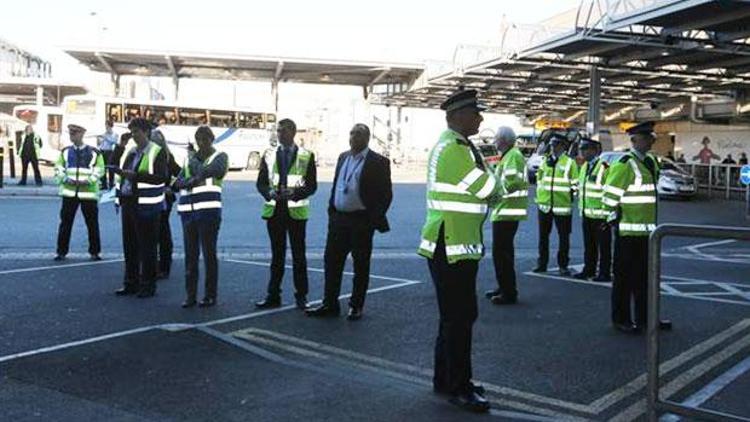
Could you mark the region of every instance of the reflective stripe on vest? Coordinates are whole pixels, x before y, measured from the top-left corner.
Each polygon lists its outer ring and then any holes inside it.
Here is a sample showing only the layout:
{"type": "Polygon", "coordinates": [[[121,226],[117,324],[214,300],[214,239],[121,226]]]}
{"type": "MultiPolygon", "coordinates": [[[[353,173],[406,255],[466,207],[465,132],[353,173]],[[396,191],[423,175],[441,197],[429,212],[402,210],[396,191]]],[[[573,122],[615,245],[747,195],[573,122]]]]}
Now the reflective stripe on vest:
{"type": "MultiPolygon", "coordinates": [[[[221,195],[222,191],[222,179],[206,178],[204,184],[187,189],[183,189],[179,191],[180,196],[178,201],[177,210],[180,213],[187,213],[197,211],[222,209],[221,195]]],[[[206,159],[203,165],[206,166],[210,165],[213,161],[221,152],[216,151],[206,159]]],[[[186,158],[184,166],[186,177],[190,178],[189,162],[189,158],[186,158]]]]}

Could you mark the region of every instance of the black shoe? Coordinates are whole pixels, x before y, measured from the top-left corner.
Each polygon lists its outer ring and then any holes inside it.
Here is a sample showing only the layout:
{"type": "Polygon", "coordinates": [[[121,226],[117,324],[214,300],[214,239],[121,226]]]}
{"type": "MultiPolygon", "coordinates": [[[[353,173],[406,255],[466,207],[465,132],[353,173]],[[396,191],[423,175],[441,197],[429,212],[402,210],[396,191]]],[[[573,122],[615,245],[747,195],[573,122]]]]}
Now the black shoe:
{"type": "Polygon", "coordinates": [[[361,319],[363,314],[362,309],[363,308],[355,307],[350,307],[350,308],[347,315],[347,320],[352,321],[360,320],[361,319]]]}
{"type": "Polygon", "coordinates": [[[66,259],[66,256],[63,254],[57,254],[54,258],[53,260],[56,261],[62,261],[66,259]]]}
{"type": "Polygon", "coordinates": [[[503,305],[516,304],[517,302],[517,296],[513,296],[500,294],[495,296],[491,297],[491,302],[496,305],[503,305]]]}
{"type": "Polygon", "coordinates": [[[458,406],[468,411],[479,413],[487,413],[490,409],[490,404],[482,395],[472,389],[470,392],[462,394],[452,395],[449,400],[453,404],[458,406]]]}
{"type": "Polygon", "coordinates": [[[197,303],[195,299],[188,299],[184,301],[181,306],[183,308],[189,308],[194,307],[197,303]]]}
{"type": "Polygon", "coordinates": [[[39,182],[41,183],[36,183],[37,188],[38,187],[42,187],[43,185],[43,183],[39,182]]]}
{"type": "Polygon", "coordinates": [[[98,254],[91,254],[90,257],[91,260],[94,261],[101,261],[102,259],[100,255],[98,254]]]}
{"type": "Polygon", "coordinates": [[[281,302],[280,298],[267,297],[263,300],[255,303],[255,307],[259,309],[266,309],[277,308],[281,307],[281,302]]]}
{"type": "Polygon", "coordinates": [[[592,277],[592,275],[588,273],[584,272],[581,272],[577,273],[573,276],[575,279],[582,280],[586,280],[592,277]]]}
{"type": "Polygon", "coordinates": [[[123,287],[115,291],[116,296],[122,296],[133,295],[137,293],[138,293],[137,289],[129,287],[123,287]]]}
{"type": "Polygon", "coordinates": [[[638,333],[638,329],[635,325],[626,323],[613,323],[613,328],[618,331],[623,333],[630,334],[636,334],[638,333]]]}
{"type": "Polygon", "coordinates": [[[592,279],[592,281],[597,282],[611,282],[612,280],[611,276],[607,275],[598,275],[592,279]]]}
{"type": "Polygon", "coordinates": [[[157,280],[165,280],[169,278],[169,272],[159,272],[156,277],[157,280]]]}
{"type": "MultiPolygon", "coordinates": [[[[673,327],[672,321],[668,320],[660,320],[658,324],[658,329],[661,331],[671,331],[673,327]]],[[[647,330],[647,324],[638,324],[635,329],[639,332],[646,332],[647,330]]]]}
{"type": "Polygon", "coordinates": [[[306,299],[306,296],[302,295],[297,295],[299,296],[295,296],[295,304],[297,309],[300,310],[306,310],[308,307],[308,303],[306,299]]]}
{"type": "Polygon", "coordinates": [[[495,289],[493,290],[489,290],[485,292],[485,296],[487,299],[491,299],[491,298],[500,294],[502,294],[501,293],[500,289],[495,289]]]}
{"type": "Polygon", "coordinates": [[[547,270],[546,266],[538,266],[531,271],[534,273],[543,273],[547,272],[547,270]]]}
{"type": "MultiPolygon", "coordinates": [[[[451,394],[447,389],[439,387],[433,385],[433,391],[435,394],[442,395],[449,395],[451,394]]],[[[485,389],[483,386],[479,385],[472,384],[471,387],[473,391],[481,395],[485,395],[485,389]]]]}
{"type": "Polygon", "coordinates": [[[136,295],[137,298],[149,298],[155,296],[156,291],[155,288],[142,288],[136,295]]]}
{"type": "Polygon", "coordinates": [[[26,182],[24,181],[19,181],[17,185],[20,186],[25,186],[26,184],[26,182]]]}
{"type": "Polygon", "coordinates": [[[307,316],[316,317],[338,317],[340,314],[340,308],[334,308],[330,306],[324,304],[314,308],[312,308],[305,311],[307,316]]]}
{"type": "Polygon", "coordinates": [[[214,298],[210,298],[206,297],[199,302],[198,306],[201,307],[212,307],[216,305],[216,299],[214,298]]]}
{"type": "Polygon", "coordinates": [[[568,268],[562,268],[558,270],[559,275],[565,277],[570,277],[572,273],[571,272],[568,268]]]}

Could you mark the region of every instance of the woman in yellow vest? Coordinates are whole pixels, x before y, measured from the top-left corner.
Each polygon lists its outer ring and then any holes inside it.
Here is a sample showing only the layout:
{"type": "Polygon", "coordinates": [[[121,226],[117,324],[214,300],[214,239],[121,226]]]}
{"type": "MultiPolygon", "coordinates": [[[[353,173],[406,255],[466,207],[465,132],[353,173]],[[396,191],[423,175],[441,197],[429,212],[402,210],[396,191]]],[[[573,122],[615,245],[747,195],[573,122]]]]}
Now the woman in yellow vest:
{"type": "Polygon", "coordinates": [[[177,208],[182,220],[186,271],[185,270],[187,298],[182,306],[186,308],[196,305],[198,274],[198,260],[201,248],[203,253],[206,273],[204,298],[199,304],[202,308],[216,305],[218,278],[218,264],[216,248],[219,229],[221,221],[222,201],[221,197],[223,180],[228,168],[228,158],[226,153],[217,151],[212,147],[215,137],[209,126],[200,126],[195,133],[195,139],[199,150],[188,157],[174,185],[175,190],[179,190],[179,200],[177,208]]]}

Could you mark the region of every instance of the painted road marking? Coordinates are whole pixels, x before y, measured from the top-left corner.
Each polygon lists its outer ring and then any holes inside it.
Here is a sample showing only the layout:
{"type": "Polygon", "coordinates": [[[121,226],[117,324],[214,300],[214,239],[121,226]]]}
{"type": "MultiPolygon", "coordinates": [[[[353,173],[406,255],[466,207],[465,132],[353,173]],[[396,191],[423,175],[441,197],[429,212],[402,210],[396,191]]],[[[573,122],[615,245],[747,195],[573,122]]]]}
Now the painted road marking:
{"type": "MultiPolygon", "coordinates": [[[[686,399],[682,404],[690,407],[697,408],[709,400],[741,376],[750,371],[750,357],[748,357],[711,382],[703,388],[686,399]]],[[[676,422],[682,419],[678,415],[668,414],[659,419],[663,422],[676,422]]]]}
{"type": "MultiPolygon", "coordinates": [[[[707,280],[675,276],[663,275],[660,287],[663,295],[698,300],[731,304],[750,306],[750,293],[739,289],[750,287],[750,285],[737,283],[729,283],[707,280]],[[703,285],[716,289],[716,292],[699,292],[685,291],[680,289],[681,286],[696,286],[703,285]],[[726,299],[707,294],[708,293],[719,293],[719,296],[727,295],[731,295],[740,299],[726,299]],[[674,282],[670,280],[678,280],[674,282]]],[[[612,288],[612,282],[595,282],[587,280],[579,280],[574,278],[551,274],[548,273],[558,270],[554,268],[545,273],[535,273],[531,271],[524,272],[523,274],[531,277],[544,278],[566,281],[571,283],[612,288]]],[[[578,270],[582,268],[582,264],[570,266],[572,270],[578,270]]]]}
{"type": "MultiPolygon", "coordinates": [[[[707,358],[699,364],[682,373],[673,380],[660,388],[660,399],[668,399],[690,384],[735,355],[743,351],[746,347],[750,346],[750,335],[746,335],[739,340],[707,358]]],[[[646,411],[646,399],[641,399],[613,418],[612,421],[623,422],[629,422],[638,418],[646,411]]]]}
{"type": "MultiPolygon", "coordinates": [[[[297,308],[293,305],[283,307],[269,310],[259,311],[205,322],[185,323],[169,323],[150,325],[111,333],[40,348],[23,352],[0,356],[0,363],[32,356],[85,345],[157,329],[162,329],[168,331],[181,330],[200,327],[209,327],[221,324],[254,318],[277,313],[297,308]]],[[[373,294],[381,292],[422,283],[418,280],[399,279],[400,283],[367,290],[367,294],[373,294]]],[[[376,276],[383,279],[394,279],[393,277],[381,276],[376,276]]],[[[99,261],[85,264],[98,264],[106,261],[99,261]]],[[[339,297],[342,298],[348,298],[351,294],[346,294],[339,297]]],[[[311,304],[319,303],[321,301],[311,302],[311,304]]]]}
{"type": "Polygon", "coordinates": [[[107,260],[78,263],[64,264],[44,266],[38,267],[4,270],[0,271],[0,275],[15,274],[29,272],[48,270],[55,269],[61,269],[75,267],[92,266],[97,265],[101,265],[119,262],[123,262],[123,259],[115,259],[113,260],[107,260]]]}
{"type": "MultiPolygon", "coordinates": [[[[233,251],[231,247],[220,248],[217,254],[220,259],[259,260],[271,260],[272,254],[264,250],[257,252],[247,251],[251,248],[241,248],[245,251],[233,251]]],[[[50,260],[56,255],[48,249],[40,249],[38,250],[29,250],[22,252],[0,252],[0,260],[11,260],[15,261],[22,260],[26,261],[41,260],[50,260]]],[[[373,252],[371,258],[375,260],[397,259],[402,260],[424,260],[424,258],[418,255],[411,249],[389,249],[373,252]]],[[[320,249],[308,249],[306,253],[307,260],[320,260],[324,259],[324,250],[320,249]]],[[[74,252],[67,255],[68,258],[75,259],[87,259],[90,254],[82,252],[74,252]]],[[[122,253],[113,253],[102,253],[101,257],[105,259],[118,259],[122,260],[124,256],[122,253]]],[[[184,259],[184,252],[176,249],[173,253],[173,259],[184,259]]],[[[524,258],[523,254],[516,254],[517,257],[524,258]]],[[[526,257],[531,258],[533,253],[528,253],[526,257]]],[[[291,259],[291,254],[286,257],[291,259]]]]}
{"type": "MultiPolygon", "coordinates": [[[[428,388],[432,388],[431,371],[405,364],[388,361],[383,359],[313,342],[295,337],[287,336],[274,332],[263,330],[247,329],[232,333],[232,335],[257,344],[261,344],[281,350],[310,358],[328,361],[374,372],[404,381],[410,382],[428,388]]],[[[498,406],[511,408],[553,418],[554,420],[583,421],[587,419],[502,398],[498,399],[489,398],[490,402],[498,406]]],[[[481,383],[487,388],[487,384],[481,383]]]]}

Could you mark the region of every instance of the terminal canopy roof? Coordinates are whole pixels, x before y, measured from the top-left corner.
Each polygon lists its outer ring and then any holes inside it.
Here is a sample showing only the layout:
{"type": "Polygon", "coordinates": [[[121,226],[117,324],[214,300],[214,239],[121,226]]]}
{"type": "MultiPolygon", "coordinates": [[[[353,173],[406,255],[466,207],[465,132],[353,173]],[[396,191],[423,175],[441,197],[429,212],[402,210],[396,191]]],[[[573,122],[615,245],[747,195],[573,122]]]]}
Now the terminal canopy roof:
{"type": "Polygon", "coordinates": [[[101,50],[93,49],[72,49],[66,49],[67,53],[94,71],[107,72],[114,76],[129,75],[170,77],[176,80],[183,78],[197,78],[227,80],[251,80],[323,84],[350,85],[365,87],[372,91],[373,87],[381,85],[390,85],[390,92],[404,90],[414,82],[423,72],[424,66],[420,64],[329,60],[241,55],[231,54],[209,54],[170,52],[136,51],[112,49],[101,50]]]}
{"type": "Polygon", "coordinates": [[[36,104],[37,88],[43,88],[43,98],[45,105],[58,105],[61,99],[68,95],[77,95],[86,93],[86,89],[82,86],[44,78],[20,77],[6,77],[0,79],[0,102],[5,106],[11,107],[19,104],[36,104]]]}
{"type": "Polygon", "coordinates": [[[518,48],[501,47],[494,58],[465,65],[456,65],[453,71],[424,78],[410,91],[378,98],[381,103],[404,106],[437,107],[445,97],[460,87],[479,89],[485,102],[496,112],[531,116],[553,113],[584,114],[588,108],[591,67],[598,67],[601,78],[601,105],[605,112],[648,105],[655,107],[697,98],[701,100],[743,96],[750,85],[750,1],[686,0],[644,0],[640,2],[590,0],[582,5],[575,17],[573,28],[539,40],[539,33],[530,34],[527,42],[518,43],[518,48]],[[636,9],[632,3],[641,3],[636,9]]]}

